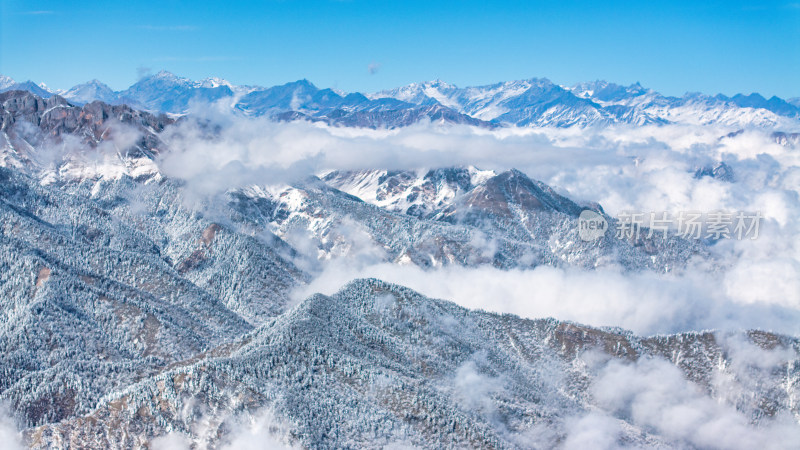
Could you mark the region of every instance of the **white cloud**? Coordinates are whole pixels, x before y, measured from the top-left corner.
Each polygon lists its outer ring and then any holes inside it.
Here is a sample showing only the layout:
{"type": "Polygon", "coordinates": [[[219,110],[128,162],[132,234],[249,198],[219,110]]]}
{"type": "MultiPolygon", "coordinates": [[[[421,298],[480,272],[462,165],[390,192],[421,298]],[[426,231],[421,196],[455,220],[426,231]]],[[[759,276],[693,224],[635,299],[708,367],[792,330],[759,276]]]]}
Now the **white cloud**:
{"type": "Polygon", "coordinates": [[[191,448],[191,439],[187,436],[181,433],[176,432],[172,432],[165,435],[152,439],[150,445],[153,450],[187,450],[191,448]]]}
{"type": "MultiPolygon", "coordinates": [[[[166,175],[187,181],[186,198],[202,198],[242,186],[283,184],[331,169],[409,169],[463,165],[499,170],[516,168],[555,187],[559,191],[579,201],[597,201],[613,216],[625,210],[678,212],[685,210],[760,211],[764,216],[759,239],[721,242],[713,247],[722,267],[697,266],[681,275],[625,272],[610,268],[598,272],[542,267],[529,272],[482,269],[445,268],[432,272],[380,264],[383,249],[374,248],[366,235],[350,243],[349,258],[334,258],[314,283],[297,293],[302,296],[315,290],[334,291],[354,277],[373,276],[404,284],[433,296],[451,299],[463,305],[531,317],[551,316],[590,324],[622,326],[641,333],[669,332],[706,328],[757,327],[798,334],[800,307],[800,222],[795,211],[800,211],[800,153],[774,143],[767,133],[754,129],[726,138],[731,130],[718,127],[665,126],[659,127],[609,127],[593,129],[509,129],[489,130],[464,126],[439,126],[425,122],[392,131],[335,127],[304,122],[274,123],[265,118],[245,118],[232,114],[228,104],[195,105],[194,119],[181,121],[163,134],[171,150],[163,153],[157,164],[166,175]],[[732,168],[736,181],[731,183],[709,178],[694,179],[694,169],[723,160],[732,168]]],[[[99,154],[108,154],[131,142],[135,135],[121,128],[99,154]]],[[[345,223],[337,233],[356,236],[358,225],[345,223]]],[[[315,250],[300,238],[289,240],[301,250],[315,250]]]]}
{"type": "Polygon", "coordinates": [[[619,448],[619,440],[621,433],[621,426],[618,420],[605,414],[595,412],[591,412],[583,416],[568,419],[565,424],[566,437],[563,444],[564,450],[580,450],[588,448],[599,449],[615,449],[619,448]]]}
{"type": "MultiPolygon", "coordinates": [[[[289,426],[281,420],[267,407],[252,414],[248,413],[233,414],[223,418],[224,424],[223,428],[228,431],[223,437],[216,448],[223,450],[289,450],[299,448],[290,443],[289,426]]],[[[150,445],[155,450],[187,450],[191,448],[208,448],[208,442],[217,442],[220,420],[201,413],[199,418],[189,421],[193,436],[174,431],[151,440],[150,445]]],[[[184,406],[183,417],[192,417],[191,410],[197,405],[191,400],[184,406]]],[[[200,409],[204,409],[204,405],[200,405],[200,409]]]]}
{"type": "Polygon", "coordinates": [[[289,435],[287,425],[277,418],[271,410],[265,409],[252,416],[239,417],[234,423],[232,435],[220,449],[225,450],[287,450],[299,448],[288,443],[289,435]]]}
{"type": "Polygon", "coordinates": [[[6,404],[0,404],[0,446],[7,450],[22,450],[24,447],[22,443],[21,435],[9,409],[6,404]]]}
{"type": "MultiPolygon", "coordinates": [[[[720,290],[725,280],[701,268],[683,275],[659,274],[648,272],[628,273],[612,267],[597,270],[565,269],[544,266],[529,270],[502,270],[491,267],[469,268],[450,266],[428,272],[415,266],[399,266],[387,263],[379,263],[362,266],[352,265],[346,260],[331,264],[308,285],[298,288],[294,295],[298,300],[316,292],[333,294],[352,278],[373,277],[409,287],[431,297],[451,300],[465,307],[501,313],[511,313],[530,318],[554,317],[595,326],[618,326],[646,335],[708,329],[729,329],[752,328],[769,329],[791,334],[800,334],[800,313],[796,306],[789,308],[768,302],[741,304],[738,296],[729,296],[720,290]]],[[[784,286],[774,286],[776,299],[783,301],[777,293],[784,286]]]]}
{"type": "MultiPolygon", "coordinates": [[[[497,378],[481,372],[479,367],[475,360],[468,360],[457,369],[454,379],[456,398],[460,405],[468,410],[475,411],[485,416],[491,417],[495,415],[497,411],[492,396],[497,392],[503,390],[502,381],[497,378]]],[[[483,364],[486,364],[485,355],[480,354],[473,357],[483,364]]]]}
{"type": "Polygon", "coordinates": [[[633,364],[612,360],[604,367],[590,389],[596,403],[611,415],[624,418],[637,426],[652,430],[658,435],[673,443],[682,443],[702,448],[739,449],[766,448],[793,448],[800,439],[800,427],[790,416],[764,420],[759,424],[754,426],[746,416],[729,405],[708,396],[696,385],[688,381],[674,365],[659,359],[644,358],[633,364]]]}
{"type": "Polygon", "coordinates": [[[368,239],[359,239],[357,258],[346,262],[335,260],[310,287],[299,292],[301,296],[319,289],[330,293],[355,277],[371,275],[404,284],[430,295],[453,300],[465,306],[536,317],[551,316],[590,324],[621,326],[642,333],[669,332],[708,328],[757,327],[797,334],[800,309],[800,221],[794,211],[800,211],[800,153],[774,143],[765,131],[748,131],[729,138],[726,128],[677,126],[649,127],[611,127],[596,129],[507,129],[489,130],[463,126],[437,126],[426,122],[396,130],[375,130],[325,126],[306,122],[274,123],[267,120],[235,117],[222,106],[204,109],[202,119],[221,124],[220,132],[213,136],[189,119],[165,133],[172,148],[158,164],[167,175],[187,180],[189,191],[203,196],[250,184],[271,185],[289,182],[331,169],[408,169],[465,165],[498,170],[517,168],[579,201],[598,201],[612,216],[626,210],[641,211],[759,211],[764,215],[758,240],[724,241],[712,247],[722,267],[697,266],[679,276],[621,272],[612,268],[602,271],[563,270],[544,267],[529,272],[447,268],[432,272],[373,263],[368,239]],[[696,168],[717,163],[721,158],[732,168],[736,181],[731,183],[707,177],[697,179],[693,175],[696,168]]]}

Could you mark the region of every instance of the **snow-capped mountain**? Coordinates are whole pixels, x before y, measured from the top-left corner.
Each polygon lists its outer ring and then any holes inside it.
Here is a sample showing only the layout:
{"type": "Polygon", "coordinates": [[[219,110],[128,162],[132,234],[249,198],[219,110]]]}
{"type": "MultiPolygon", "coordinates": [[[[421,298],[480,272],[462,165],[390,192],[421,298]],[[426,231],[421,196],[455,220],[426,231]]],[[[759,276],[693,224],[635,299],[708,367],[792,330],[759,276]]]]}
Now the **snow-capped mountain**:
{"type": "Polygon", "coordinates": [[[395,98],[419,104],[432,103],[443,104],[482,120],[525,126],[529,125],[556,126],[586,125],[605,120],[612,120],[589,101],[574,97],[567,91],[545,79],[531,79],[463,89],[438,81],[413,84],[393,90],[373,94],[372,98],[395,98]]]}
{"type": "Polygon", "coordinates": [[[89,103],[93,101],[99,101],[110,104],[116,103],[120,96],[108,86],[96,79],[86,83],[75,86],[60,95],[73,103],[82,104],[89,103]]]}
{"type": "Polygon", "coordinates": [[[55,94],[50,89],[42,83],[37,84],[32,81],[18,82],[9,77],[0,75],[0,92],[15,90],[26,91],[30,92],[42,98],[48,98],[55,94]]]}
{"type": "MultiPolygon", "coordinates": [[[[601,329],[554,319],[530,319],[469,309],[376,279],[341,280],[339,292],[298,297],[297,293],[333,262],[351,265],[366,257],[392,267],[406,265],[425,273],[464,268],[516,271],[538,268],[590,271],[610,267],[645,276],[680,273],[690,261],[715,266],[708,242],[676,238],[603,238],[591,243],[578,239],[577,216],[587,209],[614,223],[600,205],[580,203],[518,170],[492,171],[467,166],[391,171],[378,169],[330,171],[308,178],[277,183],[265,176],[243,187],[232,183],[218,195],[198,198],[186,180],[169,177],[161,166],[171,149],[170,132],[193,117],[178,118],[100,102],[77,105],[57,95],[45,99],[25,91],[0,92],[0,400],[11,409],[26,446],[34,448],[154,448],[165,435],[201,448],[239,448],[255,425],[258,445],[279,444],[316,448],[382,448],[388,446],[503,448],[557,447],[595,442],[582,431],[602,431],[606,443],[618,447],[751,447],[772,438],[777,447],[795,445],[800,414],[800,340],[767,331],[695,332],[644,337],[619,329],[601,329]]],[[[301,82],[242,94],[242,112],[290,110],[307,118],[362,126],[407,124],[430,111],[462,117],[451,107],[423,99],[417,107],[405,100],[346,95],[301,82]]],[[[199,84],[161,73],[128,90],[143,101],[177,107],[197,94],[236,91],[221,79],[199,84]]],[[[591,101],[539,81],[519,86],[514,97],[496,86],[497,104],[536,95],[573,96],[587,108],[638,93],[600,94],[591,101]]],[[[731,168],[721,163],[686,174],[722,183],[736,180],[731,168]]],[[[213,125],[202,129],[204,142],[218,138],[213,125]]],[[[439,85],[431,95],[452,95],[454,87],[439,85]]],[[[101,91],[98,86],[75,90],[77,94],[101,91]]]]}
{"type": "Polygon", "coordinates": [[[705,125],[718,124],[736,127],[749,126],[770,127],[795,126],[800,113],[798,107],[776,97],[767,100],[757,94],[747,96],[739,95],[729,98],[719,95],[715,97],[698,94],[687,94],[681,98],[663,96],[638,84],[622,86],[602,81],[583,83],[570,87],[559,86],[546,79],[530,79],[483,86],[460,88],[437,81],[413,84],[396,89],[373,94],[371,98],[394,98],[421,104],[434,101],[480,119],[521,126],[553,126],[558,127],[600,125],[619,123],[638,125],[666,123],[683,123],[705,125]]]}
{"type": "MultiPolygon", "coordinates": [[[[746,126],[768,127],[785,126],[800,117],[800,110],[778,98],[774,97],[768,101],[756,93],[746,97],[740,94],[730,98],[721,95],[711,96],[695,93],[688,93],[680,98],[663,96],[655,91],[644,88],[639,83],[629,86],[622,86],[602,81],[590,83],[581,83],[570,88],[576,95],[593,100],[606,108],[619,108],[632,118],[647,115],[666,122],[684,123],[698,125],[722,124],[735,127],[746,126]]],[[[631,122],[635,124],[642,123],[640,118],[631,122]]]]}
{"type": "Polygon", "coordinates": [[[378,128],[393,128],[410,125],[423,119],[453,123],[487,126],[491,125],[436,103],[418,105],[394,99],[371,99],[359,93],[347,94],[343,95],[331,89],[319,89],[307,80],[301,80],[296,82],[261,90],[255,90],[242,97],[236,104],[236,108],[250,115],[269,115],[281,120],[290,120],[303,119],[347,126],[378,128]]]}
{"type": "MultiPolygon", "coordinates": [[[[238,86],[217,77],[195,81],[163,71],[143,78],[126,90],[115,92],[95,80],[64,92],[64,97],[79,104],[97,100],[113,104],[126,104],[153,112],[186,114],[192,106],[221,100],[236,110],[254,116],[266,115],[279,120],[311,120],[346,126],[378,128],[396,128],[423,120],[428,120],[488,127],[505,126],[544,127],[598,126],[614,124],[639,125],[675,123],[697,125],[719,125],[734,128],[759,127],[793,132],[800,129],[800,106],[795,99],[765,98],[757,94],[726,96],[688,93],[682,97],[669,97],[637,84],[623,86],[603,81],[580,83],[573,86],[561,86],[542,78],[537,78],[462,88],[439,80],[413,84],[372,94],[344,93],[329,89],[320,89],[306,79],[274,87],[238,86]]],[[[18,83],[4,76],[0,91],[15,89],[28,90],[42,97],[49,97],[53,92],[31,82],[18,83]]]]}
{"type": "Polygon", "coordinates": [[[4,89],[8,88],[16,83],[11,77],[0,75],[0,89],[4,90],[4,89]]]}
{"type": "Polygon", "coordinates": [[[216,79],[210,80],[196,81],[176,76],[164,70],[151,76],[144,77],[126,90],[119,93],[119,102],[128,103],[153,111],[160,111],[172,113],[185,113],[192,103],[213,102],[220,99],[233,96],[234,92],[229,84],[216,79]]]}

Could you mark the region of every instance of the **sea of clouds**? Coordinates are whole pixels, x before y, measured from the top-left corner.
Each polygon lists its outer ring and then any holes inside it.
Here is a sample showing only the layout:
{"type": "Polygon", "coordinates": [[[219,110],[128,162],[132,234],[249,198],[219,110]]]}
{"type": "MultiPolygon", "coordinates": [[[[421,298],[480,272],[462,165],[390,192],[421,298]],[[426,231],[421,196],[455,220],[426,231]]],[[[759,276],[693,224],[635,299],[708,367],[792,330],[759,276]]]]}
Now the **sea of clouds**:
{"type": "MultiPolygon", "coordinates": [[[[712,329],[731,330],[758,328],[800,337],[800,149],[777,144],[767,130],[752,129],[736,133],[724,127],[675,125],[638,127],[618,126],[583,129],[483,129],[474,127],[423,123],[395,130],[341,128],[306,122],[277,123],[261,118],[243,118],[216,104],[195,110],[191,117],[167,129],[162,136],[169,148],[157,161],[158,168],[165,176],[185,180],[188,206],[209,205],[205,200],[248,185],[282,185],[333,169],[411,169],[470,166],[499,171],[514,168],[550,185],[574,201],[597,202],[613,217],[625,211],[759,211],[764,217],[757,240],[722,240],[711,248],[719,263],[691,262],[683,272],[663,273],[608,267],[595,270],[543,267],[527,270],[502,270],[491,267],[447,267],[430,269],[386,263],[381,251],[361,235],[353,237],[361,243],[358,251],[313,266],[313,280],[293,293],[298,302],[314,292],[331,294],[355,278],[374,277],[410,287],[426,295],[451,300],[463,306],[533,318],[550,317],[597,326],[621,327],[642,335],[712,329]],[[696,169],[724,162],[733,170],[733,182],[694,176],[696,169]]],[[[770,442],[776,448],[787,448],[800,439],[796,419],[780,417],[755,427],[730,402],[713,399],[684,378],[678,369],[663,360],[645,359],[633,363],[605,360],[596,364],[596,380],[590,389],[598,409],[563,421],[564,435],[554,437],[535,429],[521,439],[569,448],[614,448],[630,422],[683,445],[710,448],[752,448],[770,442]]],[[[270,416],[242,419],[232,441],[236,448],[279,447],[287,443],[283,431],[275,435],[275,420],[270,416]]],[[[466,406],[492,413],[490,381],[468,364],[455,375],[457,389],[483,395],[465,397],[466,406]]],[[[752,361],[741,368],[742,378],[762,362],[771,371],[789,356],[750,350],[742,343],[743,354],[752,361]]],[[[172,434],[153,441],[153,448],[188,448],[188,437],[172,434]]],[[[0,437],[9,434],[8,420],[0,420],[0,437]]]]}
{"type": "Polygon", "coordinates": [[[157,163],[165,175],[186,180],[188,197],[206,198],[246,185],[281,185],[329,170],[410,169],[469,166],[500,171],[514,168],[548,184],[575,201],[600,203],[606,212],[615,217],[625,211],[678,213],[682,211],[758,211],[763,215],[757,240],[722,240],[711,248],[721,265],[694,264],[680,273],[627,272],[613,267],[596,270],[560,269],[545,266],[531,270],[449,267],[433,270],[384,263],[378,250],[331,261],[318,272],[313,282],[295,292],[298,299],[315,292],[332,293],[355,277],[372,276],[411,287],[427,295],[451,300],[464,306],[531,317],[553,317],[598,326],[619,326],[641,334],[669,333],[701,329],[756,328],[800,335],[800,150],[776,143],[768,129],[734,130],[725,127],[676,125],[635,127],[617,126],[582,129],[503,128],[495,130],[424,122],[404,128],[389,130],[356,129],[305,122],[276,123],[264,118],[241,118],[221,105],[198,109],[192,117],[165,131],[164,138],[170,148],[157,163]],[[694,176],[698,168],[714,166],[722,161],[733,170],[733,182],[694,176]]]}

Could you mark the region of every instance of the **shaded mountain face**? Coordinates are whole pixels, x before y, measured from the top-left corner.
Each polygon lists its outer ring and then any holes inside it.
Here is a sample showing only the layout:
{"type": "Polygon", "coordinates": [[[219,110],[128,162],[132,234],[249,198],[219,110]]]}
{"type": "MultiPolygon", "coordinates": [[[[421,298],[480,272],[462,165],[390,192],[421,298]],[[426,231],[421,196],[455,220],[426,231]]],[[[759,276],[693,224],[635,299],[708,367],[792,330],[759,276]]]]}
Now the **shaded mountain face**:
{"type": "Polygon", "coordinates": [[[143,78],[126,90],[118,93],[118,101],[153,111],[160,111],[172,113],[185,113],[193,103],[206,104],[232,96],[234,92],[228,84],[219,84],[211,80],[204,80],[200,82],[195,82],[185,78],[178,77],[170,73],[163,71],[154,75],[143,78]]]}
{"type": "Polygon", "coordinates": [[[262,90],[256,90],[242,97],[236,104],[236,108],[250,115],[269,115],[281,120],[293,120],[302,119],[344,126],[368,128],[393,128],[411,125],[422,120],[487,127],[492,127],[493,125],[458,112],[438,104],[425,104],[417,105],[392,99],[372,100],[360,94],[341,95],[330,89],[319,89],[305,79],[300,81],[262,90]]]}
{"type": "Polygon", "coordinates": [[[577,439],[575,422],[600,420],[609,430],[609,442],[621,446],[711,447],[692,430],[724,424],[739,441],[720,440],[721,448],[763,442],[765,433],[794,444],[791,425],[799,413],[800,345],[796,339],[765,332],[697,333],[642,338],[623,331],[598,329],[550,319],[534,320],[470,310],[377,280],[343,280],[339,293],[298,299],[294,292],[312,279],[327,259],[353,262],[365,248],[379,261],[416,265],[430,271],[446,265],[524,268],[542,265],[590,268],[616,264],[630,271],[674,271],[691,258],[710,258],[702,242],[673,239],[618,240],[610,236],[588,244],[577,238],[576,216],[585,208],[604,214],[599,204],[579,204],[519,171],[496,172],[456,167],[414,171],[339,171],[285,185],[261,184],[231,190],[216,198],[193,199],[185,184],[161,174],[158,157],[170,151],[160,136],[173,123],[170,118],[97,102],[78,107],[57,96],[45,100],[19,91],[0,94],[2,125],[0,156],[0,400],[9,404],[32,448],[153,448],[155,437],[177,432],[201,447],[236,446],[249,421],[268,433],[255,438],[259,445],[274,441],[315,448],[369,448],[402,443],[428,448],[457,447],[504,448],[557,447],[577,439]],[[640,413],[645,400],[651,409],[679,416],[688,409],[705,414],[683,428],[640,413]]]}
{"type": "MultiPolygon", "coordinates": [[[[625,389],[627,372],[638,372],[648,382],[666,382],[631,391],[675,412],[699,404],[713,405],[726,413],[731,432],[740,433],[738,420],[755,420],[765,426],[780,414],[797,413],[798,341],[766,333],[723,335],[704,333],[645,338],[550,320],[528,320],[466,310],[448,302],[430,299],[404,288],[374,280],[356,280],[331,297],[316,295],[238,340],[209,352],[208,356],[181,364],[106,397],[87,415],[27,430],[26,435],[35,448],[70,443],[100,447],[139,447],[146,437],[176,430],[199,443],[231,442],[235,416],[259,416],[258,410],[269,409],[273,421],[262,426],[278,430],[284,422],[283,439],[309,448],[376,448],[399,443],[421,447],[518,448],[561,446],[574,437],[570,424],[586,417],[601,417],[611,425],[613,446],[695,446],[703,441],[692,434],[710,425],[701,416],[686,429],[651,422],[628,405],[609,403],[605,398],[606,389],[625,389]],[[784,356],[774,366],[764,367],[746,356],[746,349],[756,349],[784,356]],[[678,394],[691,396],[673,401],[659,396],[678,394]],[[720,390],[719,379],[731,380],[720,390]],[[758,382],[745,375],[759,373],[758,382]]],[[[729,442],[721,435],[717,443],[729,442]]]]}
{"type": "Polygon", "coordinates": [[[29,92],[42,98],[49,98],[55,94],[42,85],[37,84],[31,81],[17,82],[8,77],[0,77],[3,80],[0,83],[0,92],[12,91],[17,90],[29,92]]]}
{"type": "MultiPolygon", "coordinates": [[[[274,87],[238,86],[217,78],[195,81],[162,71],[143,78],[126,90],[115,92],[96,80],[74,87],[62,94],[71,101],[80,104],[98,100],[113,104],[125,104],[155,112],[186,114],[191,107],[220,101],[238,111],[255,116],[265,115],[280,120],[310,120],[345,126],[373,128],[396,128],[426,120],[486,127],[509,126],[536,127],[583,127],[615,124],[640,125],[676,123],[694,125],[719,125],[729,127],[759,127],[793,131],[797,129],[800,112],[796,99],[765,98],[757,94],[728,96],[688,93],[682,97],[669,97],[637,84],[623,86],[604,81],[581,83],[571,86],[560,86],[546,79],[538,78],[462,88],[440,81],[417,83],[372,94],[343,93],[330,89],[319,89],[306,79],[274,87]]],[[[0,86],[0,92],[13,89],[28,90],[43,98],[51,97],[54,93],[32,82],[18,83],[5,76],[0,86]]]]}

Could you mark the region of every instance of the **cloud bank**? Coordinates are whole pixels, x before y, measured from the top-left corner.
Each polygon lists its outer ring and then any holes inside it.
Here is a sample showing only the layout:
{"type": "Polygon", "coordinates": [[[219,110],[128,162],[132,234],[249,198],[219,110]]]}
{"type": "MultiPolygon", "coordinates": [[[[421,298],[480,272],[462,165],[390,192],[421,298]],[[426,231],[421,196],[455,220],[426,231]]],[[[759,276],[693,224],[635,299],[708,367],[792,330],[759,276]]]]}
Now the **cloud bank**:
{"type": "Polygon", "coordinates": [[[800,335],[800,221],[800,151],[778,144],[767,132],[749,129],[736,134],[723,127],[660,126],[583,129],[533,129],[505,128],[494,130],[424,123],[393,130],[343,128],[305,122],[276,123],[264,118],[244,118],[231,114],[224,104],[198,109],[193,120],[184,120],[163,134],[170,148],[157,163],[163,174],[186,181],[188,191],[203,198],[248,185],[279,185],[329,170],[388,169],[412,169],[471,165],[499,171],[515,168],[554,187],[559,192],[577,201],[598,201],[611,216],[626,211],[760,211],[764,217],[758,240],[723,240],[712,248],[723,267],[698,265],[682,274],[624,273],[619,270],[586,271],[541,267],[531,271],[501,271],[490,268],[446,268],[431,272],[385,264],[360,252],[356,259],[339,259],[328,264],[311,284],[297,292],[298,297],[317,292],[331,293],[355,277],[373,276],[412,287],[428,295],[452,300],[465,306],[535,318],[548,316],[600,326],[619,326],[646,334],[717,328],[759,328],[800,335]],[[694,176],[698,168],[712,166],[723,161],[733,172],[733,181],[694,176]]]}

